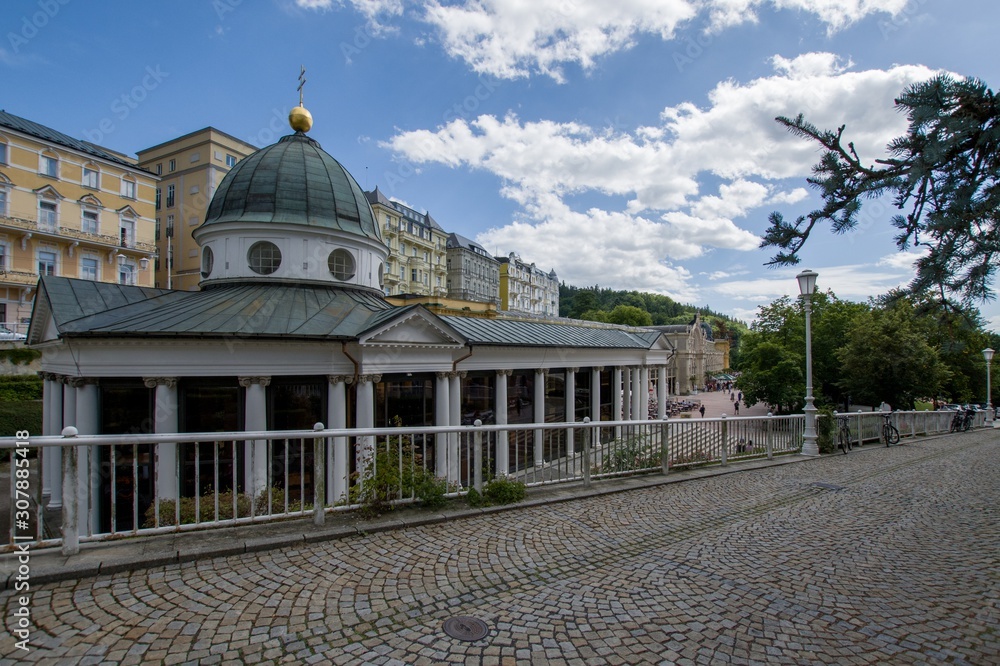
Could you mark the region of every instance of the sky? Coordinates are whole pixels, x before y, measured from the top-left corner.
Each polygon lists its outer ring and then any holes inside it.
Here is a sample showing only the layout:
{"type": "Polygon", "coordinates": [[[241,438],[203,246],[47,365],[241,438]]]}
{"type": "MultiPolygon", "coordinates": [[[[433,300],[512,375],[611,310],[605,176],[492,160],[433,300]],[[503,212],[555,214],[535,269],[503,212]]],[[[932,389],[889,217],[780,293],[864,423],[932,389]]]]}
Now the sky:
{"type": "MultiPolygon", "coordinates": [[[[859,302],[910,282],[914,257],[895,248],[889,203],[866,203],[857,231],[835,236],[825,226],[812,234],[797,267],[767,268],[772,251],[757,246],[774,210],[791,219],[818,207],[819,199],[805,181],[821,154],[816,146],[783,130],[773,118],[803,113],[816,127],[833,129],[841,125],[865,162],[885,156],[885,145],[907,127],[892,102],[905,87],[941,72],[979,78],[995,90],[1000,84],[1000,4],[992,0],[503,0],[412,2],[408,0],[179,0],[171,3],[116,0],[5,0],[0,9],[0,108],[128,155],[209,125],[263,148],[289,132],[286,114],[298,101],[299,68],[305,66],[304,102],[316,121],[310,134],[363,185],[431,215],[445,230],[473,238],[499,257],[513,252],[570,285],[654,292],[751,322],[759,306],[798,291],[795,275],[805,267],[819,272],[819,288],[859,302]]],[[[994,301],[980,307],[988,327],[1000,331],[1000,306],[994,301]]]]}

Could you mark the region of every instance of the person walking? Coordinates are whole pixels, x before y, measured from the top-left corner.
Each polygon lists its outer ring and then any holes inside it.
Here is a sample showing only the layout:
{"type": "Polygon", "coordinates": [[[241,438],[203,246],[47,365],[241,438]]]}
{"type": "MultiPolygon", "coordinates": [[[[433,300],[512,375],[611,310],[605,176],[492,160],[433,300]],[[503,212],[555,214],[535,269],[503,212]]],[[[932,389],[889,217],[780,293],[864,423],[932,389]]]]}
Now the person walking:
{"type": "Polygon", "coordinates": [[[739,416],[739,401],[737,400],[738,401],[734,401],[734,405],[735,415],[739,416]]]}
{"type": "Polygon", "coordinates": [[[705,406],[702,404],[699,409],[700,414],[703,419],[705,415],[705,406]]]}

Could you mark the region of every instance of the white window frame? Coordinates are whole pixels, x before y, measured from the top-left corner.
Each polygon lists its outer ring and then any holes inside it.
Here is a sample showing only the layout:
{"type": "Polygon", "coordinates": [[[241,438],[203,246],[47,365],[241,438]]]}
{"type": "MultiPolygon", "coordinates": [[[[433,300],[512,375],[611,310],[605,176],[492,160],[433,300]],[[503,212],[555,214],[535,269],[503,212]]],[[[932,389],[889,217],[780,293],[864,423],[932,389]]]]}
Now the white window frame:
{"type": "Polygon", "coordinates": [[[39,250],[36,254],[36,265],[38,269],[38,273],[39,277],[50,275],[55,276],[59,275],[59,257],[58,252],[51,250],[39,250]],[[42,264],[42,254],[51,255],[52,272],[43,271],[42,264]]]}
{"type": "Polygon", "coordinates": [[[136,284],[136,266],[130,261],[126,261],[126,262],[118,266],[118,284],[133,286],[136,284]]]}
{"type": "Polygon", "coordinates": [[[79,266],[80,278],[95,281],[100,281],[101,260],[95,255],[88,254],[81,256],[79,266]],[[93,262],[93,277],[91,277],[85,273],[85,262],[89,262],[93,262]]]}
{"type": "Polygon", "coordinates": [[[0,164],[8,164],[9,155],[8,157],[9,150],[8,145],[5,141],[0,141],[0,164]]]}
{"type": "Polygon", "coordinates": [[[81,231],[84,233],[88,233],[96,235],[99,234],[100,226],[100,216],[99,211],[89,208],[83,208],[81,212],[81,231]],[[92,231],[88,229],[88,222],[92,218],[88,218],[88,214],[92,214],[93,227],[92,231]]]}
{"type": "MultiPolygon", "coordinates": [[[[59,215],[59,202],[48,199],[39,198],[38,203],[38,222],[39,228],[51,231],[58,229],[59,215]],[[43,223],[43,210],[52,215],[51,225],[47,219],[43,223]],[[53,206],[54,210],[43,209],[43,204],[53,206]]],[[[47,214],[45,217],[48,218],[47,214]]]]}
{"type": "Polygon", "coordinates": [[[0,181],[0,215],[6,216],[8,213],[10,189],[1,179],[0,181]]]}
{"type": "Polygon", "coordinates": [[[121,178],[121,197],[135,200],[136,198],[137,186],[136,181],[125,177],[121,178]]]}
{"type": "Polygon", "coordinates": [[[100,183],[100,171],[95,168],[84,166],[83,168],[81,184],[85,187],[96,189],[99,189],[100,183]]]}
{"type": "Polygon", "coordinates": [[[59,161],[58,157],[54,157],[40,153],[39,170],[39,174],[58,179],[59,169],[59,161]]]}
{"type": "Polygon", "coordinates": [[[119,235],[122,247],[135,247],[136,239],[135,235],[137,226],[135,218],[124,214],[120,216],[119,229],[119,235]],[[122,240],[122,231],[126,232],[122,240]]]}
{"type": "Polygon", "coordinates": [[[226,156],[226,166],[231,168],[235,166],[237,162],[237,157],[228,153],[226,156]]]}
{"type": "Polygon", "coordinates": [[[12,256],[11,251],[10,244],[0,240],[0,271],[8,270],[9,268],[7,258],[12,256]]]}

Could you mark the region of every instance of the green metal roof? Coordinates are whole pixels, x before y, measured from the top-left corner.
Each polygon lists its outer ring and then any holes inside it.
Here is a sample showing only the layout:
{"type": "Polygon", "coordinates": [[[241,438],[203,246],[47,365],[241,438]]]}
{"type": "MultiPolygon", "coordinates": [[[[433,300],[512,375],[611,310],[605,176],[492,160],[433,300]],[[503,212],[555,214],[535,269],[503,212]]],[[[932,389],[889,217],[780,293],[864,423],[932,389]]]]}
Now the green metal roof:
{"type": "Polygon", "coordinates": [[[298,132],[281,138],[277,143],[259,150],[236,164],[226,175],[212,199],[203,226],[225,222],[260,222],[304,225],[332,229],[368,237],[381,242],[381,233],[364,192],[346,169],[320,147],[319,143],[302,133],[298,132]]]}
{"type": "Polygon", "coordinates": [[[133,170],[146,171],[135,164],[126,160],[94,144],[73,138],[65,134],[48,127],[4,111],[0,109],[0,127],[6,127],[40,139],[96,157],[125,166],[133,170]]]}
{"type": "Polygon", "coordinates": [[[156,290],[57,277],[43,277],[39,291],[47,300],[61,336],[153,336],[160,337],[245,336],[352,339],[370,326],[384,311],[394,309],[376,293],[335,287],[270,284],[224,285],[197,292],[156,290]]]}
{"type": "Polygon", "coordinates": [[[589,348],[616,348],[649,349],[661,335],[658,331],[597,327],[580,324],[559,322],[553,323],[525,320],[490,319],[454,316],[440,316],[443,320],[463,335],[470,345],[589,348]]]}

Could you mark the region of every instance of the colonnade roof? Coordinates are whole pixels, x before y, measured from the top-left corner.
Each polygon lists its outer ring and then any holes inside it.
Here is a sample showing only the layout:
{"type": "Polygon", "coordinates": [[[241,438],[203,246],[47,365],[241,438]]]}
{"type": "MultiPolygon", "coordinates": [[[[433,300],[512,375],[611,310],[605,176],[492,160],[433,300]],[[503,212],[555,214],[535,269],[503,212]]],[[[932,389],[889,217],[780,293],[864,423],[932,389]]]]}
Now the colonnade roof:
{"type": "Polygon", "coordinates": [[[514,346],[586,348],[616,348],[649,349],[661,335],[658,331],[635,329],[596,327],[580,323],[554,323],[526,320],[489,319],[453,316],[440,317],[464,336],[469,344],[514,346]]]}

